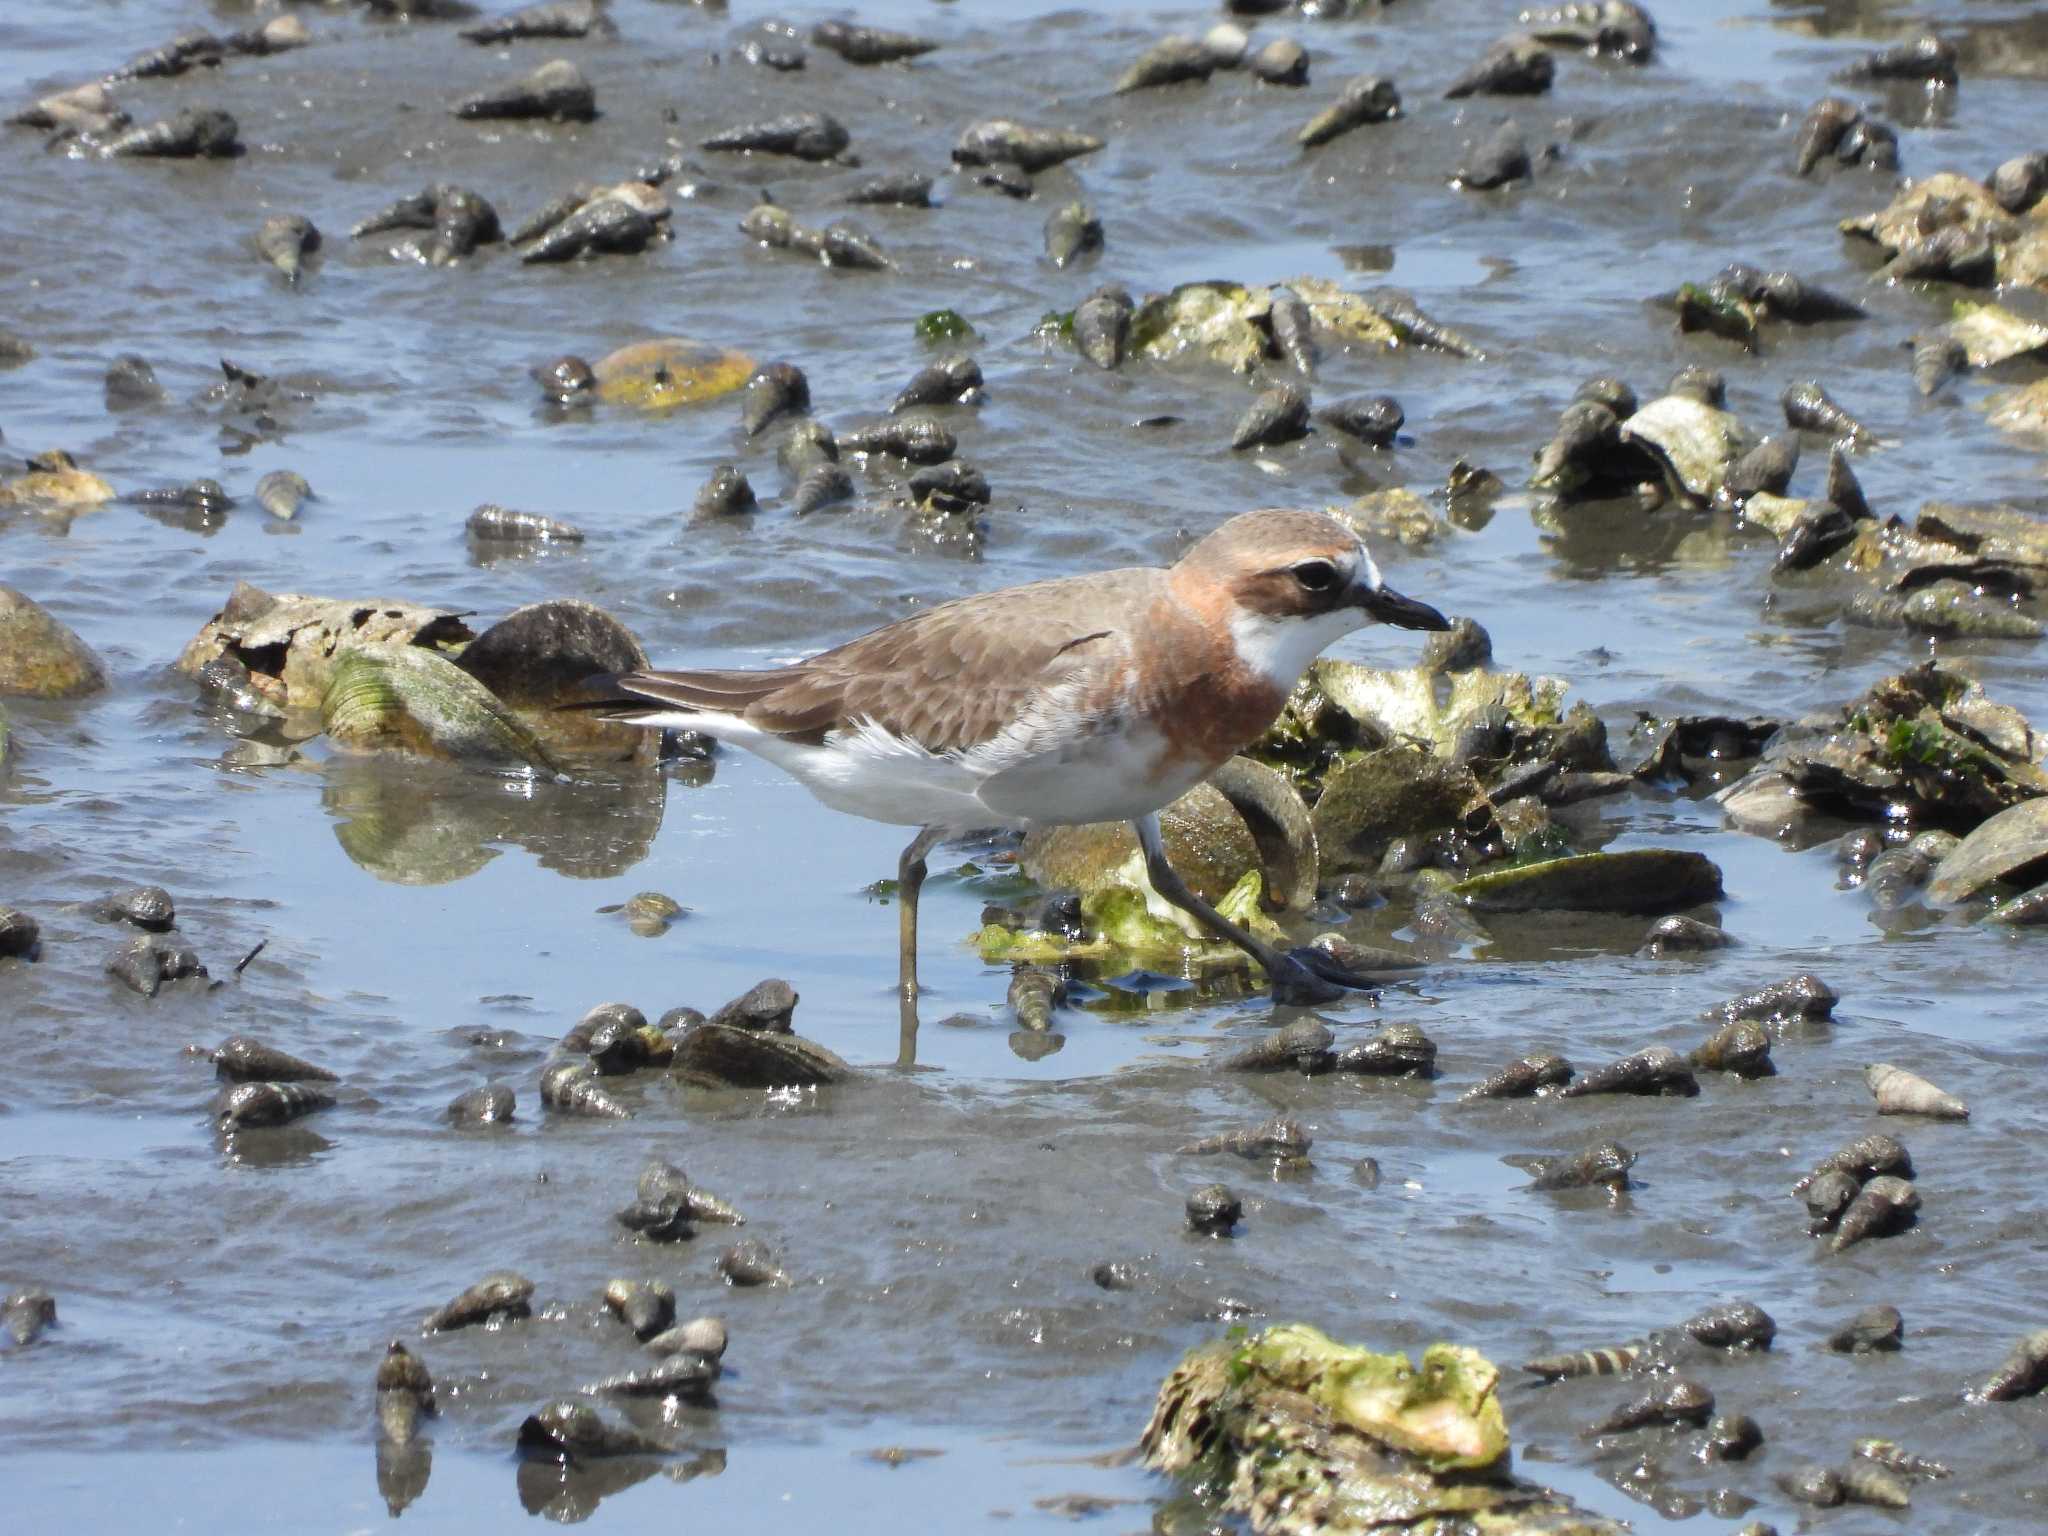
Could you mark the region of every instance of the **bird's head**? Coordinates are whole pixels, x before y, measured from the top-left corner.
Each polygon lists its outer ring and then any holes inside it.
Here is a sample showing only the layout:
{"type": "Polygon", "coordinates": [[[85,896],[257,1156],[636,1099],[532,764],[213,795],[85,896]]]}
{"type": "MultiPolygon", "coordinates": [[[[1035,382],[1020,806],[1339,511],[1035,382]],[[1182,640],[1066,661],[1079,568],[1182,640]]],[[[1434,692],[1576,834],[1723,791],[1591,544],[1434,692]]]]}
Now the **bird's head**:
{"type": "Polygon", "coordinates": [[[1192,547],[1172,569],[1176,589],[1228,623],[1243,661],[1290,689],[1316,654],[1345,634],[1376,622],[1420,630],[1446,630],[1450,624],[1437,609],[1390,589],[1360,538],[1336,518],[1317,511],[1268,509],[1235,516],[1192,547]]]}

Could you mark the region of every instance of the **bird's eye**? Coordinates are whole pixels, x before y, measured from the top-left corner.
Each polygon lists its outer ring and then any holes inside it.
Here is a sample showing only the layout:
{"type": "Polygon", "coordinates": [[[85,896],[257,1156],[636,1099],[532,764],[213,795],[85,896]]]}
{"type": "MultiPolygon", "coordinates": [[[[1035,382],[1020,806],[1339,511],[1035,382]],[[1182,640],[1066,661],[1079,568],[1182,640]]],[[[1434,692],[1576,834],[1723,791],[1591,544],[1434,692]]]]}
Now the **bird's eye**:
{"type": "Polygon", "coordinates": [[[1334,565],[1325,560],[1310,560],[1292,567],[1292,573],[1300,587],[1306,592],[1318,594],[1326,593],[1334,589],[1338,581],[1338,573],[1334,565]]]}

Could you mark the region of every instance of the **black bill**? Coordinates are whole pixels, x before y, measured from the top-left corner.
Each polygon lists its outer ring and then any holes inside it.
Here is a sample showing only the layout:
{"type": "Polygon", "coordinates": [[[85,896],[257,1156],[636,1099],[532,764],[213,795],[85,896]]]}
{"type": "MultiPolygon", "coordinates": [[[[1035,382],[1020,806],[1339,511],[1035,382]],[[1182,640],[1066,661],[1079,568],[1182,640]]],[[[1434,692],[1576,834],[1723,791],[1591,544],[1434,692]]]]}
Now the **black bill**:
{"type": "Polygon", "coordinates": [[[1385,586],[1360,589],[1357,605],[1379,622],[1416,630],[1442,631],[1450,629],[1450,622],[1434,607],[1403,595],[1385,586]]]}

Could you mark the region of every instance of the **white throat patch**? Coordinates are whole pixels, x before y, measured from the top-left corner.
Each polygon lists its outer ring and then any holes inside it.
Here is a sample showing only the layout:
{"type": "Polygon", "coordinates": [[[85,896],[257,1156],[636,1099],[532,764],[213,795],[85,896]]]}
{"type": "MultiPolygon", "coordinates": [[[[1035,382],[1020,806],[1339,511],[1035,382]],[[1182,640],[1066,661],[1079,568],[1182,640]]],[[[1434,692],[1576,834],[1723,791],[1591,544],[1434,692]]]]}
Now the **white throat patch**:
{"type": "Polygon", "coordinates": [[[1230,630],[1239,659],[1251,670],[1283,691],[1291,691],[1316,656],[1337,640],[1372,621],[1360,608],[1344,607],[1321,615],[1276,617],[1239,608],[1231,617],[1230,630]]]}

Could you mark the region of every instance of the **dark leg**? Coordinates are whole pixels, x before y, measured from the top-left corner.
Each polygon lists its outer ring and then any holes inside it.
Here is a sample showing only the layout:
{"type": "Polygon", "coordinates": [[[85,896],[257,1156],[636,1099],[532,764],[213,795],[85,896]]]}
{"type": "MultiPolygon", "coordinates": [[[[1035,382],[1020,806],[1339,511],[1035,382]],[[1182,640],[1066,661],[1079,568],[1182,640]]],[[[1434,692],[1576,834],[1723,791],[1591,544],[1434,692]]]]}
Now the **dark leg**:
{"type": "Polygon", "coordinates": [[[1131,822],[1144,855],[1148,877],[1159,895],[1253,958],[1268,975],[1277,1004],[1303,1005],[1336,1001],[1349,989],[1370,987],[1370,983],[1355,977],[1310,947],[1282,953],[1227,919],[1186,885],[1167,859],[1156,815],[1148,815],[1131,822]]]}
{"type": "Polygon", "coordinates": [[[900,856],[898,882],[899,930],[899,984],[902,998],[914,1001],[918,992],[917,965],[917,919],[920,890],[927,873],[926,856],[942,839],[937,828],[927,827],[920,831],[900,856]]]}

